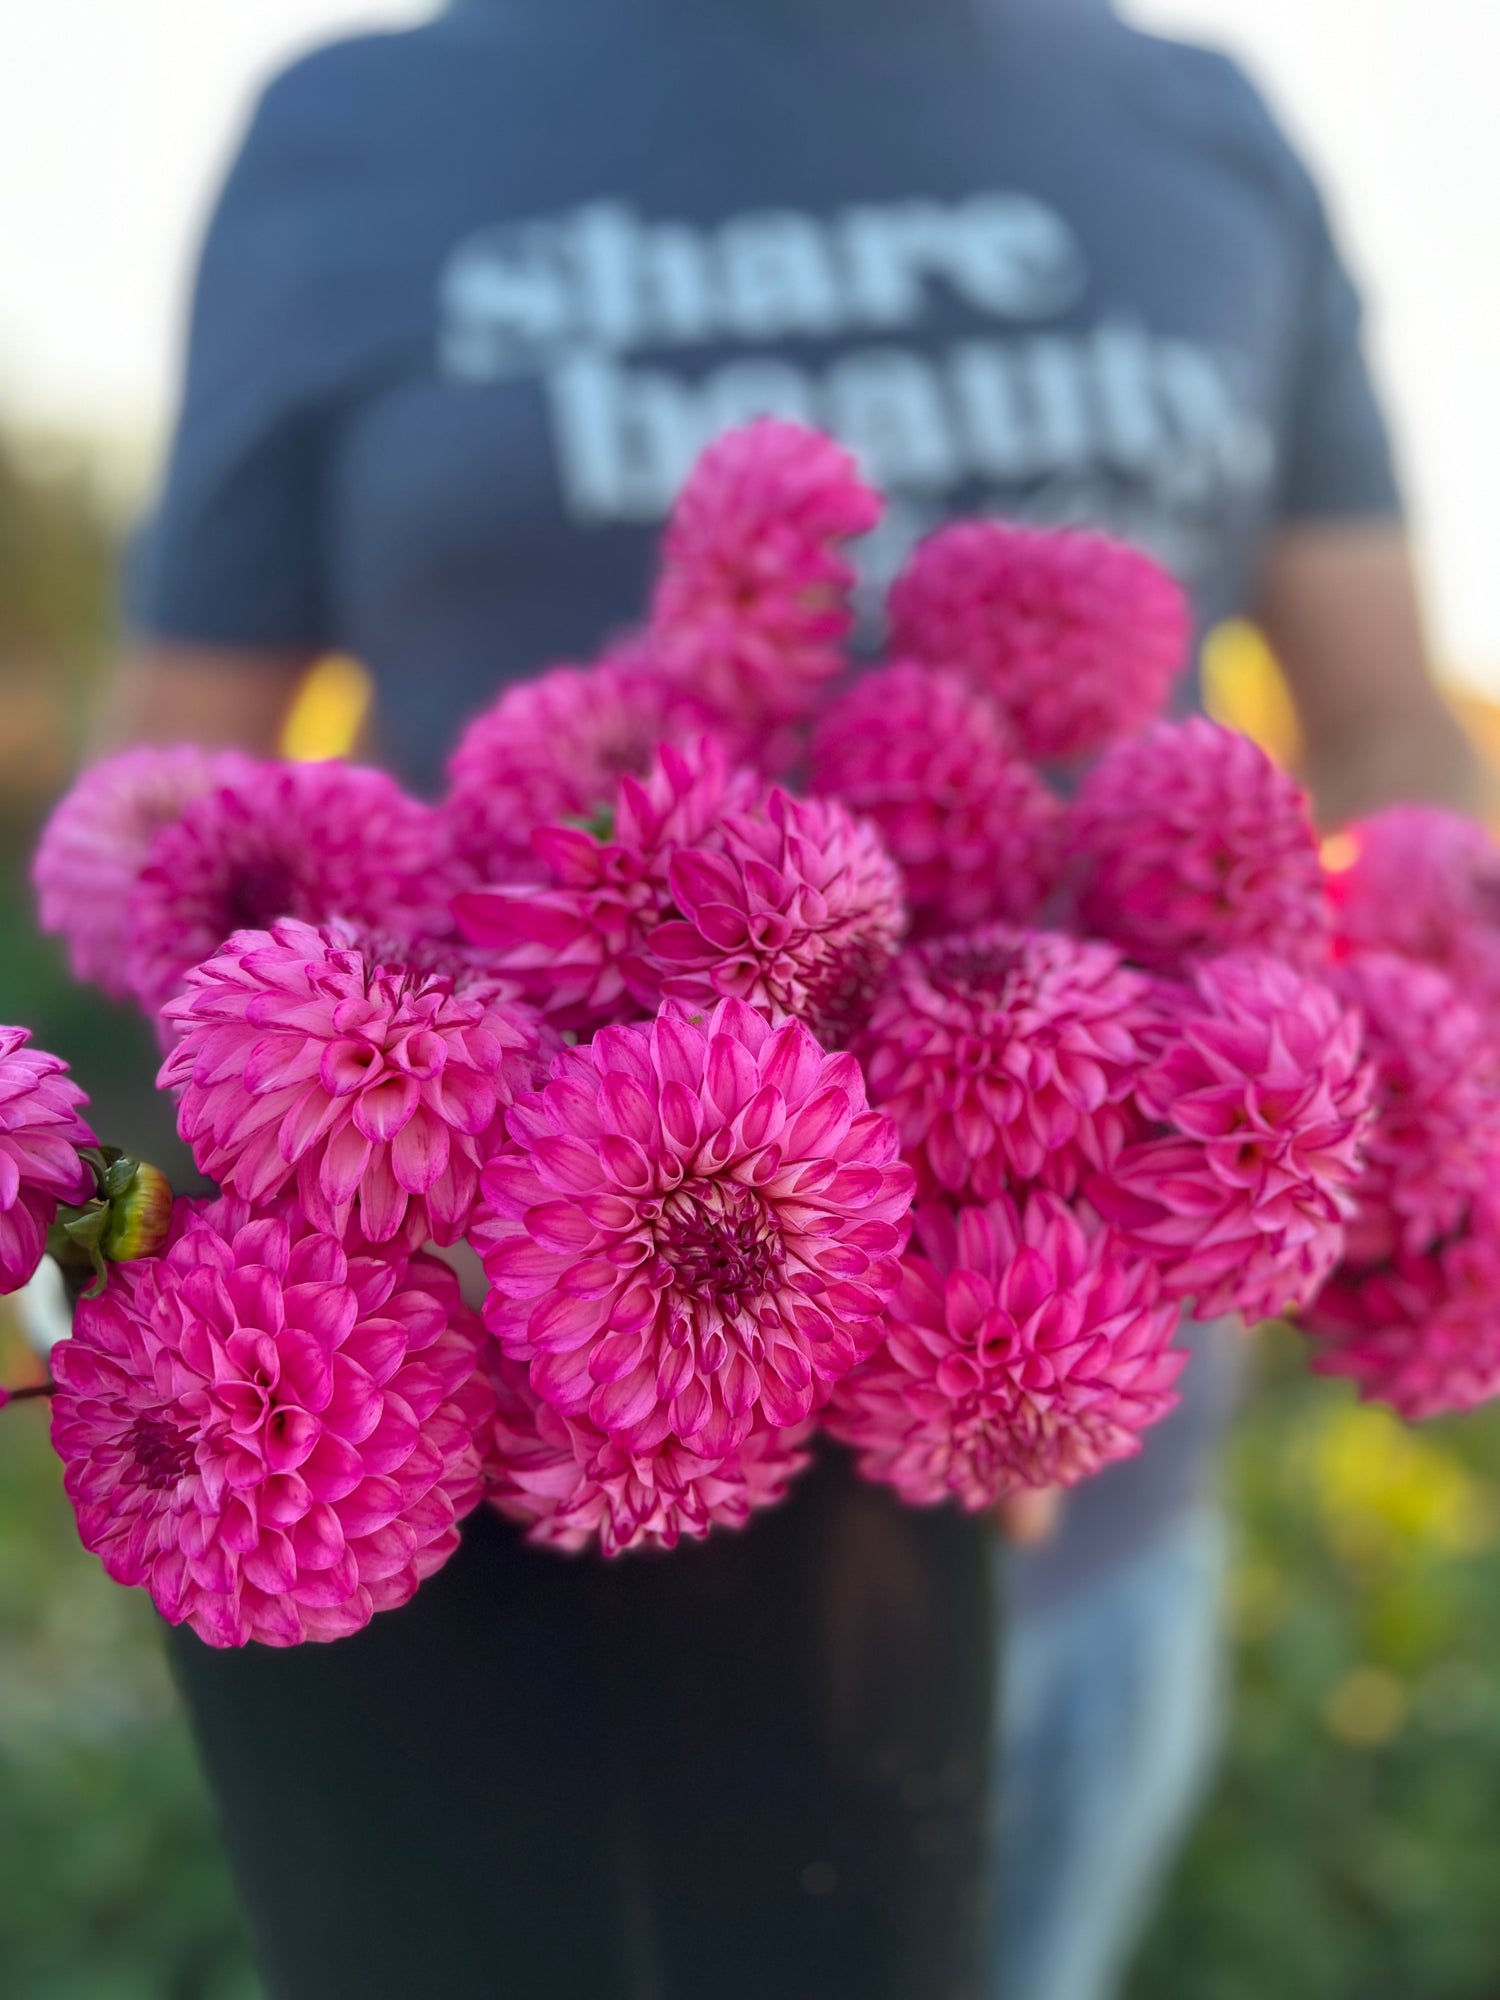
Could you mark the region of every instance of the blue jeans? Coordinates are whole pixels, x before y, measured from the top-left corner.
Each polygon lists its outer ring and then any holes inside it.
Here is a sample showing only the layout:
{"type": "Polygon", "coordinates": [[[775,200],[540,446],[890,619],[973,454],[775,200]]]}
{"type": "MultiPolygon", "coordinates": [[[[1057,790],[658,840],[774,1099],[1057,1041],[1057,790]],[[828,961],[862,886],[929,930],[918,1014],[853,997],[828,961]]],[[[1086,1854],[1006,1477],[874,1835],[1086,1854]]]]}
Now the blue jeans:
{"type": "Polygon", "coordinates": [[[1118,1990],[1150,1908],[1207,1787],[1219,1743],[1222,1693],[1220,1603],[1225,1564],[1225,1526],[1217,1508],[1204,1505],[1167,1524],[1146,1548],[1053,1603],[1013,1618],[1006,1635],[1001,1699],[998,1875],[989,1990],[992,2000],[1109,2000],[1118,1990]]]}

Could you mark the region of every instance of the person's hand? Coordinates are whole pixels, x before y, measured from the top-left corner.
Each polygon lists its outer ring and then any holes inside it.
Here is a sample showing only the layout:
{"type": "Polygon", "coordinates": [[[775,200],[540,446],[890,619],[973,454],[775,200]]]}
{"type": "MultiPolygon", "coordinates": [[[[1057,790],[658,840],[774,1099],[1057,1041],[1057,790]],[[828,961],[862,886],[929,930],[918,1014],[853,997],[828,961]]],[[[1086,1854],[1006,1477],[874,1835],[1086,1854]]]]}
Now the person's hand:
{"type": "Polygon", "coordinates": [[[1017,1493],[998,1505],[990,1517],[997,1530],[1011,1545],[1021,1548],[1035,1548],[1045,1545],[1056,1533],[1061,1517],[1064,1501],[1063,1488],[1051,1487],[1017,1493]]]}

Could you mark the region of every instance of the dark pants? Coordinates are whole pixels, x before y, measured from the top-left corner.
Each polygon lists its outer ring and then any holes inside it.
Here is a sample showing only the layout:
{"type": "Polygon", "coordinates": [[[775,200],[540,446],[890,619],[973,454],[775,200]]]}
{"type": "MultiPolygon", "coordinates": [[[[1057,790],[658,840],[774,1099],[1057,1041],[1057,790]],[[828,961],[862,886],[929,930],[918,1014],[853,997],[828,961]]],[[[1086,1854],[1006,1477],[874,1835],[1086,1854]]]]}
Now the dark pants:
{"type": "Polygon", "coordinates": [[[475,1516],[457,1556],[405,1609],[336,1644],[217,1653],[181,1630],[170,1641],[214,1787],[265,1979],[276,2000],[967,2000],[978,1992],[984,1773],[993,1654],[985,1529],[950,1512],[916,1513],[856,1479],[830,1452],[779,1511],[671,1555],[605,1563],[533,1552],[492,1515],[475,1516]]]}

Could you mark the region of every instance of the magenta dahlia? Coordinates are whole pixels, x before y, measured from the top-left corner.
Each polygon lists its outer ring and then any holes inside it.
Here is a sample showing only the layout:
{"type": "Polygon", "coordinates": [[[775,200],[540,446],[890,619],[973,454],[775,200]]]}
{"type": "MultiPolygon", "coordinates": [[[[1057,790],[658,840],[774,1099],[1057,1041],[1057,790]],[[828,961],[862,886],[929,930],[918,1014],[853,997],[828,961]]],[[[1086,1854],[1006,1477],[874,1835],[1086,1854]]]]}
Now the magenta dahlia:
{"type": "Polygon", "coordinates": [[[449,927],[454,862],[439,814],[405,795],[382,771],[333,763],[261,765],[250,780],[229,782],[188,802],[175,822],[157,833],[129,904],[129,973],[131,989],[153,1016],[181,989],[184,973],[207,958],[236,931],[261,928],[285,916],[317,924],[336,918],[404,935],[440,934],[449,927]]]}
{"type": "Polygon", "coordinates": [[[829,1045],[840,1045],[863,1024],[907,926],[901,874],[873,826],[831,800],[799,800],[778,789],[757,811],[727,814],[717,827],[714,847],[681,848],[667,868],[672,911],[642,938],[640,984],[649,998],[656,992],[708,1008],[722,997],[739,997],[773,1014],[801,1018],[829,1045]]]}
{"type": "Polygon", "coordinates": [[[872,1100],[894,1120],[925,1197],[988,1201],[1020,1183],[1042,1181],[1065,1194],[1074,1190],[1082,1173],[1106,1168],[1135,1130],[1132,1091],[1150,1056],[1156,1021],[1152,981],[1125,966],[1113,946],[993,924],[910,948],[898,960],[861,1045],[872,1100]]]}
{"type": "Polygon", "coordinates": [[[1063,857],[1063,807],[1017,748],[1012,732],[991,697],[954,672],[902,661],[863,676],[819,717],[813,738],[811,778],[814,791],[837,797],[851,810],[872,820],[902,870],[917,934],[932,935],[994,919],[1022,922],[1037,916],[1059,876],[1063,857]]]}
{"type": "Polygon", "coordinates": [[[313,1227],[341,1236],[354,1224],[373,1243],[402,1236],[415,1248],[430,1238],[449,1246],[464,1235],[478,1197],[480,1169],[504,1141],[506,1108],[542,1076],[541,1028],[531,1011],[466,989],[450,975],[418,971],[362,947],[356,933],[339,923],[319,928],[287,919],[266,930],[239,931],[217,954],[187,974],[183,993],[163,1011],[174,1041],[158,1083],[178,1093],[178,1127],[204,1174],[255,1206],[292,1190],[313,1227]]]}
{"type": "Polygon", "coordinates": [[[1398,1247],[1418,1252],[1457,1231],[1500,1154],[1500,1054],[1487,1027],[1443,972],[1390,953],[1359,951],[1337,968],[1330,981],[1342,999],[1363,1014],[1365,1053],[1374,1066],[1374,1117],[1366,1136],[1364,1169],[1355,1189],[1356,1210],[1347,1226],[1347,1257],[1365,1264],[1389,1257],[1398,1247]]]}
{"type": "Polygon", "coordinates": [[[531,1543],[571,1553],[596,1547],[608,1558],[639,1548],[674,1548],[680,1540],[700,1539],[715,1527],[742,1528],[753,1513],[779,1503],[807,1462],[811,1424],[778,1429],[759,1419],[739,1446],[723,1457],[703,1456],[669,1433],[651,1445],[600,1429],[582,1413],[567,1417],[542,1400],[532,1388],[525,1366],[501,1360],[498,1364],[497,1413],[486,1469],[491,1502],[502,1515],[526,1526],[531,1543]]]}
{"type": "Polygon", "coordinates": [[[1125,1148],[1108,1173],[1090,1182],[1089,1193],[1109,1221],[1162,1263],[1169,1295],[1194,1302],[1197,1318],[1236,1313],[1259,1320],[1307,1303],[1340,1259],[1371,1111],[1373,1076],[1361,1054],[1361,1018],[1322,984],[1265,955],[1241,954],[1203,962],[1173,1005],[1166,1053],[1138,1080],[1136,1103],[1158,1132],[1125,1148]]]}
{"type": "Polygon", "coordinates": [[[94,1191],[94,1175],[81,1159],[78,1149],[97,1143],[78,1112],[87,1100],[60,1059],[29,1046],[30,1031],[19,1027],[0,1027],[0,1294],[14,1292],[31,1278],[41,1261],[59,1204],[85,1201],[94,1191]]]}
{"type": "Polygon", "coordinates": [[[1173,579],[1144,553],[1095,533],[1031,528],[984,519],[951,524],[920,545],[891,590],[890,608],[894,649],[937,666],[958,668],[986,690],[1011,720],[1025,754],[1040,761],[1077,759],[1144,725],[1161,711],[1172,682],[1186,664],[1192,625],[1184,595],[1173,579]]]}
{"type": "Polygon", "coordinates": [[[646,780],[623,779],[607,829],[550,826],[534,834],[533,850],[548,879],[544,883],[495,885],[458,894],[452,906],[461,931],[499,975],[512,980],[560,1029],[584,1031],[637,1015],[658,998],[644,960],[645,941],[671,908],[670,863],[679,848],[703,844],[731,811],[748,809],[761,795],[760,781],[747,771],[730,769],[718,740],[706,736],[684,746],[663,745],[646,780]]]}
{"type": "Polygon", "coordinates": [[[1328,873],[1337,936],[1349,946],[1393,951],[1437,966],[1451,974],[1464,996],[1492,1021],[1500,1020],[1500,845],[1488,831],[1469,819],[1432,807],[1397,805],[1347,829],[1345,839],[1353,853],[1349,866],[1328,873]]]}
{"type": "Polygon", "coordinates": [[[486,882],[534,880],[539,868],[529,838],[536,828],[572,820],[587,822],[613,804],[622,777],[646,777],[662,742],[686,743],[713,730],[713,714],[638,648],[612,655],[587,668],[556,667],[535,680],[507,687],[495,703],[470,723],[449,763],[449,792],[443,808],[458,850],[486,882]]]}
{"type": "Polygon", "coordinates": [[[1118,944],[1136,963],[1173,971],[1194,956],[1245,950],[1266,951],[1312,972],[1327,962],[1328,914],[1318,847],[1304,793],[1251,739],[1199,717],[1183,723],[1155,725],[1138,738],[1114,746],[1086,777],[1070,813],[1069,834],[1078,876],[1078,908],[1085,928],[1118,944]]]}
{"type": "Polygon", "coordinates": [[[477,1321],[462,1306],[454,1273],[432,1257],[345,1243],[313,1229],[291,1204],[259,1215],[227,1199],[210,1205],[181,1202],[174,1240],[162,1256],[112,1268],[104,1296],[79,1306],[73,1337],[56,1348],[52,1433],[83,1540],[117,1582],[146,1588],[169,1623],[186,1623],[212,1646],[332,1640],[360,1630],[377,1611],[402,1605],[458,1546],[458,1523],[482,1497],[481,1448],[494,1414],[477,1321]]]}
{"type": "Polygon", "coordinates": [[[666,535],[649,628],[650,646],[679,681],[732,727],[755,736],[806,716],[823,688],[844,666],[843,646],[853,622],[848,598],[855,576],[842,545],[874,527],[882,510],[879,498],[861,479],[851,455],[833,441],[796,424],[767,418],[723,437],[701,455],[676,505],[666,535]]]}
{"type": "Polygon", "coordinates": [[[104,760],[83,772],[54,810],[41,833],[32,866],[41,929],[66,941],[73,974],[119,999],[130,993],[125,971],[128,901],[158,831],[175,821],[188,802],[225,783],[251,780],[259,766],[236,752],[211,753],[192,746],[136,748],[104,760]]]}
{"type": "Polygon", "coordinates": [[[479,1218],[470,1234],[492,1286],[484,1316],[508,1358],[530,1362],[533,1388],[566,1416],[586,1415],[602,1430],[657,1441],[669,1431],[705,1458],[722,1458],[747,1439],[759,1415],[778,1428],[807,1419],[819,1386],[846,1372],[880,1340],[882,1310],[896,1286],[913,1183],[889,1120],[867,1109],[863,1080],[853,1056],[826,1054],[799,1021],[775,1026],[742,1002],[727,999],[702,1023],[667,1008],[653,1023],[613,1027],[556,1058],[548,1085],[510,1113],[511,1145],[484,1170],[479,1218]]]}
{"type": "Polygon", "coordinates": [[[1382,1264],[1341,1266],[1298,1322],[1315,1341],[1314,1366],[1319,1372],[1352,1380],[1364,1398],[1388,1404],[1410,1422],[1466,1411],[1500,1396],[1500,1171],[1493,1163],[1489,1183],[1456,1235],[1421,1251],[1401,1248],[1382,1264]]]}
{"type": "Polygon", "coordinates": [[[1175,1406],[1173,1387],[1187,1356],[1171,1346],[1179,1315],[1162,1297],[1159,1274],[1087,1211],[1036,1190],[1019,1207],[1007,1197],[984,1207],[924,1209],[916,1226],[922,1254],[907,1254],[885,1344],[834,1388],[824,1421],[831,1434],[857,1449],[863,1475],[893,1488],[911,1505],[931,1505],[955,1498],[969,1512],[979,1512],[1021,1489],[1076,1484],[1140,1449],[1141,1433],[1175,1406]]]}

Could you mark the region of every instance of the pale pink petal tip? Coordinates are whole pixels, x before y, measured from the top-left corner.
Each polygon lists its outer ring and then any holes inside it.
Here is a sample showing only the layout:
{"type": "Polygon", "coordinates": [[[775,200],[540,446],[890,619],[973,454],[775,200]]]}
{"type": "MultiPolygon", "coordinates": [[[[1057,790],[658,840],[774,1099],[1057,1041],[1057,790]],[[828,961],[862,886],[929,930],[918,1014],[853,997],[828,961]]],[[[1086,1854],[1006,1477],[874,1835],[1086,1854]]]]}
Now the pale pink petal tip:
{"type": "Polygon", "coordinates": [[[648,639],[654,653],[677,679],[729,726],[766,738],[809,714],[823,688],[844,669],[844,645],[854,621],[848,598],[855,578],[844,544],[874,527],[882,510],[879,497],[862,481],[851,455],[830,439],[796,424],[767,418],[723,437],[700,456],[674,510],[663,547],[663,565],[652,607],[648,639]]]}
{"type": "Polygon", "coordinates": [[[875,1101],[894,1121],[925,1198],[985,1202],[1025,1183],[1042,1182],[1068,1195],[1086,1174],[1106,1169],[1140,1128],[1131,1097],[1154,1046],[1157,1023],[1153,981],[1126,966],[1114,946],[1053,933],[992,924],[914,946],[900,957],[859,1048],[875,1101]]]}
{"type": "Polygon", "coordinates": [[[1143,552],[1092,532],[1037,529],[983,520],[955,522],[921,544],[890,594],[893,649],[966,675],[999,703],[1027,756],[1043,762],[1076,760],[1143,726],[1161,711],[1173,681],[1186,665],[1191,628],[1185,596],[1173,579],[1143,552]]]}
{"type": "Polygon", "coordinates": [[[401,1605],[457,1548],[460,1522],[482,1497],[481,1448],[495,1411],[476,1319],[463,1308],[453,1272],[430,1256],[334,1239],[313,1229],[291,1204],[261,1212],[229,1199],[209,1205],[179,1202],[176,1238],[161,1257],[113,1267],[104,1296],[80,1305],[73,1337],[55,1350],[52,1434],[83,1540],[117,1582],[147,1588],[161,1613],[217,1647],[333,1640],[359,1631],[376,1612],[401,1605]]]}
{"type": "Polygon", "coordinates": [[[1175,1406],[1174,1384],[1187,1356],[1171,1345],[1179,1317],[1164,1297],[1157,1272],[1087,1211],[1038,1190],[1019,1205],[1005,1197],[980,1208],[923,1210],[917,1228],[918,1251],[908,1255],[884,1346],[834,1388],[824,1420],[829,1432],[855,1448],[863,1475],[892,1487],[913,1506],[953,1501],[976,1513],[1021,1490],[1077,1484],[1139,1449],[1142,1433],[1175,1406]]]}
{"type": "Polygon", "coordinates": [[[480,1171],[505,1138],[505,1113],[517,1094],[534,1086],[556,1042],[529,1008],[498,997],[484,974],[429,968],[430,952],[407,961],[399,944],[376,945],[348,924],[313,926],[286,919],[266,931],[244,931],[186,976],[185,991],[163,1011],[174,1042],[158,1081],[178,1094],[178,1127],[202,1171],[229,1191],[257,1205],[293,1192],[313,1225],[339,1236],[355,1225],[372,1241],[453,1244],[465,1233],[478,1196],[480,1171]]]}
{"type": "Polygon", "coordinates": [[[1417,1253],[1460,1230],[1473,1202],[1488,1185],[1492,1162],[1500,1153],[1500,1052],[1487,1025],[1444,972],[1391,953],[1356,951],[1329,976],[1335,991],[1363,1018],[1365,1051],[1374,1068],[1374,1118],[1366,1136],[1364,1168],[1355,1189],[1356,1208],[1347,1226],[1347,1258],[1361,1264],[1383,1260],[1399,1247],[1417,1253]]]}
{"type": "Polygon", "coordinates": [[[1109,751],[1086,777],[1070,813],[1069,830],[1079,915],[1086,931],[1115,941],[1136,963],[1173,972],[1195,957],[1239,950],[1266,951],[1311,972],[1328,963],[1329,917],[1319,853],[1305,794],[1251,739],[1200,717],[1178,724],[1160,724],[1109,751]]]}
{"type": "Polygon", "coordinates": [[[254,761],[236,752],[207,752],[192,745],[136,748],[106,759],[83,772],[53,811],[41,833],[32,865],[41,929],[65,940],[74,974],[117,998],[127,997],[127,915],[130,897],[158,832],[175,822],[189,802],[227,782],[244,780],[256,771],[254,761]]]}
{"type": "Polygon", "coordinates": [[[594,1549],[611,1558],[638,1549],[670,1549],[720,1528],[741,1529],[755,1513],[780,1503],[809,1460],[810,1423],[778,1429],[759,1419],[739,1445],[724,1455],[703,1455],[669,1433],[654,1440],[601,1430],[583,1413],[565,1416],[538,1397],[522,1365],[501,1360],[497,1369],[498,1410],[485,1463],[490,1501],[502,1515],[526,1527],[532,1543],[571,1554],[594,1549]]]}
{"type": "Polygon", "coordinates": [[[80,1158],[78,1148],[95,1145],[94,1137],[79,1111],[87,1101],[60,1059],[30,1046],[30,1031],[19,1027],[0,1027],[0,1294],[9,1294],[28,1282],[40,1264],[59,1204],[81,1202],[93,1192],[93,1175],[80,1158]]]}
{"type": "Polygon", "coordinates": [[[175,821],[157,832],[129,902],[128,973],[131,990],[152,1018],[181,990],[184,976],[239,930],[258,930],[288,916],[314,925],[338,919],[406,937],[440,937],[451,929],[450,901],[465,876],[452,854],[450,834],[437,811],[409,797],[384,772],[331,762],[259,766],[249,778],[227,781],[187,802],[175,821]]]}
{"type": "Polygon", "coordinates": [[[1451,975],[1466,1000],[1480,1010],[1492,1027],[1500,1026],[1500,841],[1473,820],[1432,807],[1398,805],[1347,828],[1332,846],[1341,865],[1329,867],[1328,885],[1337,937],[1347,947],[1392,951],[1433,965],[1451,975]]]}
{"type": "Polygon", "coordinates": [[[1195,970],[1190,987],[1164,990],[1165,1051],[1139,1081],[1136,1107],[1154,1126],[1151,1135],[1126,1147],[1107,1172],[1088,1183],[1090,1198],[1139,1251],[1158,1258],[1170,1296],[1190,1302],[1199,1319],[1237,1312],[1253,1322],[1309,1304],[1342,1257],[1372,1111],[1374,1073],[1362,1054],[1361,1017],[1325,984],[1265,955],[1242,954],[1206,961],[1195,970]]]}
{"type": "Polygon", "coordinates": [[[1298,1322],[1314,1340],[1314,1368],[1355,1382],[1363,1398],[1388,1404],[1409,1422],[1468,1411],[1500,1396],[1500,1162],[1492,1162],[1488,1184],[1458,1231],[1421,1252],[1399,1247],[1386,1261],[1372,1265],[1345,1264],[1298,1322]]]}
{"type": "Polygon", "coordinates": [[[491,706],[468,725],[449,763],[449,790],[442,809],[457,849],[485,883],[535,880],[539,867],[530,839],[537,828],[569,821],[589,823],[612,806],[622,777],[645,778],[662,743],[682,744],[716,731],[715,713],[657,665],[644,646],[636,643],[586,667],[556,667],[536,678],[508,687],[491,706]]]}
{"type": "Polygon", "coordinates": [[[902,872],[917,935],[932,935],[994,919],[1021,922],[1037,918],[1058,880],[1064,859],[1063,808],[1022,753],[997,703],[956,672],[901,661],[864,675],[820,716],[812,740],[811,785],[873,822],[902,872]]]}
{"type": "Polygon", "coordinates": [[[529,1364],[533,1389],[558,1411],[639,1443],[675,1436],[701,1458],[723,1460],[763,1421],[778,1429],[806,1421],[822,1385],[845,1373],[881,1339],[881,1315],[897,1283],[913,1183],[889,1120],[867,1108],[860,1069],[849,1055],[828,1055],[799,1021],[779,1025],[733,998],[697,1019],[668,1007],[653,1023],[614,1027],[555,1059],[548,1085],[510,1113],[511,1144],[484,1170],[479,1217],[470,1233],[492,1287],[483,1311],[506,1357],[529,1364]]]}

